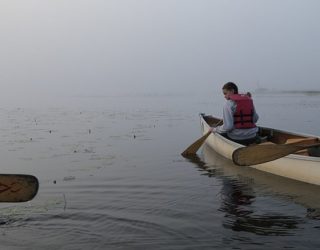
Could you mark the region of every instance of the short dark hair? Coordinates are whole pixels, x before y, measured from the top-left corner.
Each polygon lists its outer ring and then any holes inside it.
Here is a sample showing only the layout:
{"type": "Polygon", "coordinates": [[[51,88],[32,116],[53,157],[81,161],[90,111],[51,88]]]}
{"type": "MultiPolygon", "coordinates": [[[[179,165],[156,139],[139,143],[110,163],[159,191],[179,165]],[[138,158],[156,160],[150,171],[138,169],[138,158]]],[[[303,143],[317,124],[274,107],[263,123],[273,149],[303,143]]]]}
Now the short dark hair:
{"type": "Polygon", "coordinates": [[[234,91],[234,94],[238,94],[238,88],[236,84],[232,82],[226,82],[228,83],[224,84],[222,89],[229,90],[229,91],[232,90],[234,91]]]}

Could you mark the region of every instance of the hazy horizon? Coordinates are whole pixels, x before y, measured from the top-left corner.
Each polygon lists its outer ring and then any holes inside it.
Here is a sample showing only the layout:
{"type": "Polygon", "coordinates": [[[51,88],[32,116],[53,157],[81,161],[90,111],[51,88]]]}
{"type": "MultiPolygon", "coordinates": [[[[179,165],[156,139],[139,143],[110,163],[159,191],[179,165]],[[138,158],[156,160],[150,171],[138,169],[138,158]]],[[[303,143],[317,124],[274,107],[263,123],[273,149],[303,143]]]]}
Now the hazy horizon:
{"type": "Polygon", "coordinates": [[[130,0],[92,1],[74,0],[67,1],[31,0],[29,1],[0,1],[0,27],[2,35],[1,44],[0,98],[9,102],[17,99],[62,96],[89,95],[113,95],[131,93],[203,93],[220,91],[222,84],[228,81],[235,81],[245,91],[261,88],[284,90],[319,90],[320,72],[317,67],[320,63],[320,34],[318,30],[320,1],[301,1],[294,0],[270,1],[192,0],[130,0]]]}

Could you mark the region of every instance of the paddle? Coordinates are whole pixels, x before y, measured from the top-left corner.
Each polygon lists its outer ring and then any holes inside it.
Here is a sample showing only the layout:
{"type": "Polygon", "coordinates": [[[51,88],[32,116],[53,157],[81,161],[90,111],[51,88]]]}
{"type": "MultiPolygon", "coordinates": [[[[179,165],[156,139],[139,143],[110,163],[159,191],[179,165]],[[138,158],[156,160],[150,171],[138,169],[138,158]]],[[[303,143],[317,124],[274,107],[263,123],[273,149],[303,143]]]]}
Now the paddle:
{"type": "Polygon", "coordinates": [[[38,191],[39,185],[38,179],[32,175],[12,174],[0,174],[0,202],[23,202],[28,201],[34,198],[38,191]]]}
{"type": "MultiPolygon", "coordinates": [[[[181,155],[185,157],[192,155],[195,155],[199,148],[200,148],[207,138],[211,133],[212,131],[209,130],[207,133],[197,140],[192,144],[185,150],[183,151],[181,155]]],[[[213,126],[216,127],[224,120],[220,120],[213,126]]]]}
{"type": "Polygon", "coordinates": [[[194,155],[202,145],[210,134],[211,134],[211,131],[208,131],[207,133],[197,140],[192,144],[185,150],[183,151],[181,155],[185,157],[189,155],[194,155]]]}
{"type": "Polygon", "coordinates": [[[277,144],[257,145],[239,148],[234,151],[232,155],[233,162],[237,165],[242,166],[247,166],[259,164],[275,160],[296,152],[305,149],[320,146],[320,142],[315,144],[304,145],[286,144],[277,144]]]}

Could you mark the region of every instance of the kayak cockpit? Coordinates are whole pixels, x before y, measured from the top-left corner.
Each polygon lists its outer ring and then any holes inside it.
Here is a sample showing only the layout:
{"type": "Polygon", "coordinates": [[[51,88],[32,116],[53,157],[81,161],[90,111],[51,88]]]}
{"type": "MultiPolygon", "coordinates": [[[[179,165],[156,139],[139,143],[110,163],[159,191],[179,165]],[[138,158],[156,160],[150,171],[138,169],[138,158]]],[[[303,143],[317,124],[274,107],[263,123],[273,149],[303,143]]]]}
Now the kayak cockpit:
{"type": "MultiPolygon", "coordinates": [[[[309,145],[319,143],[320,139],[318,137],[300,134],[265,127],[259,127],[258,137],[262,139],[259,144],[286,144],[305,145],[309,145]]],[[[293,154],[301,155],[317,157],[320,157],[320,147],[314,147],[302,150],[293,154]]],[[[223,123],[220,119],[212,116],[208,116],[201,114],[203,118],[209,126],[214,127],[218,125],[222,125],[223,123]]]]}

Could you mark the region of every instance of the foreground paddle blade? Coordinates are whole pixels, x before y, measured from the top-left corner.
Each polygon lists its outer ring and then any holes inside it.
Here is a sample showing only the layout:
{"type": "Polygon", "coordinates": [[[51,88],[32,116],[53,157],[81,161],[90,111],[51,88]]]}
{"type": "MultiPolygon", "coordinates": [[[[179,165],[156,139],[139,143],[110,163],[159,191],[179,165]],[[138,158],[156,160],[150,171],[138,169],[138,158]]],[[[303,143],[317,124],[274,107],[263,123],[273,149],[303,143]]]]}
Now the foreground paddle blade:
{"type": "Polygon", "coordinates": [[[320,146],[318,142],[317,144],[307,145],[296,145],[284,144],[258,145],[239,148],[234,151],[232,157],[233,161],[236,165],[243,166],[247,166],[259,164],[275,160],[304,149],[313,147],[320,146]]]}
{"type": "Polygon", "coordinates": [[[30,200],[34,198],[38,191],[39,185],[38,179],[31,175],[9,174],[0,174],[0,202],[25,202],[30,200]]]}
{"type": "Polygon", "coordinates": [[[211,131],[208,131],[208,132],[192,144],[183,152],[182,151],[182,156],[194,155],[202,145],[210,134],[211,134],[211,131]]]}

